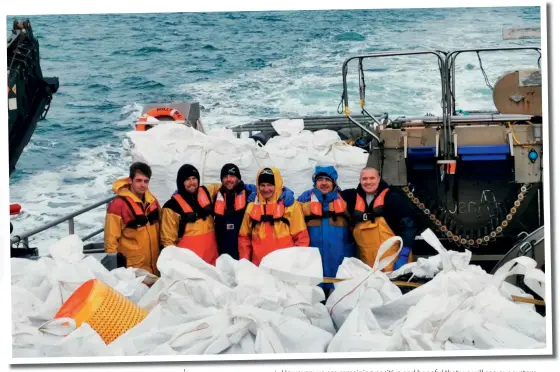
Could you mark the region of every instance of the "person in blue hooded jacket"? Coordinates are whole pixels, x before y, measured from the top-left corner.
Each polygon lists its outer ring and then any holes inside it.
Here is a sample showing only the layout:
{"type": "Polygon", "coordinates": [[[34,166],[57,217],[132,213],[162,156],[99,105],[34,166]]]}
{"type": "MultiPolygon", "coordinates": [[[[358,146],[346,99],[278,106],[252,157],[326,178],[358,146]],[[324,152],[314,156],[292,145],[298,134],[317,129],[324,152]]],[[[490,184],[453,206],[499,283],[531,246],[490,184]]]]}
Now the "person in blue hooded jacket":
{"type": "MultiPolygon", "coordinates": [[[[245,184],[242,180],[239,168],[235,164],[229,163],[222,166],[220,177],[222,184],[213,201],[214,205],[214,216],[216,237],[219,255],[226,254],[239,261],[238,236],[247,205],[255,200],[257,190],[256,185],[250,184],[245,184]]],[[[285,206],[290,206],[295,202],[294,197],[294,193],[289,189],[284,187],[280,199],[284,201],[285,206]]]]}
{"type": "MultiPolygon", "coordinates": [[[[310,246],[319,248],[322,257],[323,273],[325,277],[335,277],[339,266],[346,257],[355,257],[356,251],[350,226],[350,218],[345,200],[341,196],[341,191],[337,185],[338,174],[334,166],[317,166],[312,179],[315,187],[302,193],[298,199],[302,206],[310,237],[310,246]]],[[[323,283],[321,285],[326,295],[334,288],[333,284],[323,283]]]]}

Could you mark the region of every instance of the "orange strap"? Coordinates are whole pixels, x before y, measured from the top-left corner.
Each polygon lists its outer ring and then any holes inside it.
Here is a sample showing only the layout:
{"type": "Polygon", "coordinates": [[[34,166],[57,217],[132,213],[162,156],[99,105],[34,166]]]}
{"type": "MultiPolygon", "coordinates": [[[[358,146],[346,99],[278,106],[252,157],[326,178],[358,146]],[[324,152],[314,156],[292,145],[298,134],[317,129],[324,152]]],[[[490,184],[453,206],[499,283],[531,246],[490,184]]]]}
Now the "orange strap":
{"type": "Polygon", "coordinates": [[[366,205],[364,199],[358,194],[356,194],[355,210],[359,212],[364,213],[366,209],[366,205]]]}
{"type": "MultiPolygon", "coordinates": [[[[346,204],[341,195],[338,193],[338,198],[331,202],[332,208],[335,214],[343,214],[346,209],[346,204]]],[[[311,213],[317,216],[322,216],[322,204],[318,200],[315,194],[312,192],[311,199],[311,213]]]]}
{"type": "Polygon", "coordinates": [[[217,215],[224,215],[226,202],[225,203],[225,198],[222,194],[221,192],[218,192],[216,200],[214,204],[214,213],[217,215]]]}
{"type": "Polygon", "coordinates": [[[386,195],[389,190],[390,189],[386,188],[375,198],[373,208],[382,207],[384,204],[385,195],[386,195]]]}
{"type": "Polygon", "coordinates": [[[285,212],[285,207],[283,202],[279,202],[281,203],[275,203],[274,207],[273,208],[274,212],[273,213],[273,218],[275,218],[275,219],[283,217],[285,212]]]}
{"type": "Polygon", "coordinates": [[[124,197],[129,201],[129,204],[132,208],[136,216],[144,216],[145,214],[144,210],[139,206],[137,202],[135,202],[133,198],[129,196],[124,197]]]}
{"type": "Polygon", "coordinates": [[[153,202],[148,206],[148,207],[146,211],[146,214],[148,214],[158,209],[158,207],[157,203],[153,202]]]}
{"type": "MultiPolygon", "coordinates": [[[[285,207],[282,201],[281,203],[275,203],[267,204],[266,215],[270,215],[275,219],[279,219],[283,217],[285,212],[285,207]]],[[[251,211],[250,216],[253,220],[260,222],[263,214],[263,204],[255,204],[251,211]]]]}
{"type": "Polygon", "coordinates": [[[192,213],[193,211],[191,207],[184,199],[180,194],[174,194],[173,197],[178,203],[184,213],[192,213]]]}
{"type": "MultiPolygon", "coordinates": [[[[214,206],[214,213],[217,215],[224,215],[225,211],[227,195],[224,195],[220,192],[218,192],[216,200],[214,206]]],[[[246,205],[246,193],[244,189],[242,192],[236,195],[234,203],[234,207],[236,211],[242,210],[246,205]]]]}
{"type": "Polygon", "coordinates": [[[262,216],[262,208],[260,204],[255,204],[252,209],[250,213],[250,217],[254,220],[256,221],[260,221],[262,216]]]}
{"type": "Polygon", "coordinates": [[[203,186],[198,188],[197,197],[198,202],[201,207],[201,208],[205,208],[207,206],[211,204],[211,200],[210,200],[206,191],[204,187],[203,186]]]}
{"type": "Polygon", "coordinates": [[[237,195],[236,196],[235,200],[234,205],[235,210],[238,211],[244,209],[246,206],[246,192],[244,189],[242,192],[237,195]]]}
{"type": "Polygon", "coordinates": [[[346,208],[346,203],[340,194],[339,194],[337,200],[336,198],[333,202],[333,208],[335,213],[337,214],[341,214],[345,212],[346,208]]]}
{"type": "MultiPolygon", "coordinates": [[[[210,204],[211,204],[211,202],[204,188],[205,187],[199,187],[198,190],[197,195],[197,199],[199,204],[201,208],[204,208],[210,204]]],[[[173,195],[173,197],[179,204],[184,213],[192,213],[193,211],[192,207],[184,200],[181,195],[177,193],[173,195]]]]}
{"type": "MultiPolygon", "coordinates": [[[[362,213],[365,213],[366,208],[366,204],[364,199],[363,198],[360,194],[356,194],[356,197],[355,210],[362,213]]],[[[373,208],[375,208],[382,207],[384,204],[384,200],[386,195],[389,190],[390,189],[386,188],[375,198],[373,208]]]]}
{"type": "Polygon", "coordinates": [[[322,205],[318,200],[315,194],[312,191],[311,198],[311,204],[310,202],[311,209],[311,213],[317,216],[322,216],[322,205]]]}

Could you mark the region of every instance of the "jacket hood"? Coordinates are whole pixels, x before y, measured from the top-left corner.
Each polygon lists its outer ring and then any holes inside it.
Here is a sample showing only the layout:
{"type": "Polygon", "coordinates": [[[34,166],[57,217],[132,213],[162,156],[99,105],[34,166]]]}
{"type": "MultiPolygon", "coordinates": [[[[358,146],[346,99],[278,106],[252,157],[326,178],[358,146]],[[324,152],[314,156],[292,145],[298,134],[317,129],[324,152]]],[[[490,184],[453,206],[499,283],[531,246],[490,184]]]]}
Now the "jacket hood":
{"type": "Polygon", "coordinates": [[[312,177],[312,180],[315,185],[315,180],[318,175],[322,173],[326,174],[329,177],[336,183],[338,178],[338,174],[334,166],[316,166],[315,171],[312,177]]]}
{"type": "MultiPolygon", "coordinates": [[[[134,201],[138,202],[142,202],[141,199],[136,196],[130,189],[131,184],[129,177],[124,177],[119,179],[118,179],[113,183],[112,187],[112,191],[116,194],[120,196],[127,197],[131,197],[134,201]]],[[[145,194],[145,202],[149,203],[154,202],[155,198],[148,188],[145,194]]]]}
{"type": "MultiPolygon", "coordinates": [[[[278,169],[274,167],[271,167],[274,177],[275,189],[271,202],[277,202],[280,197],[282,193],[283,185],[283,180],[278,169]]],[[[265,168],[261,168],[257,174],[256,180],[257,192],[257,196],[259,203],[264,204],[265,200],[260,191],[258,181],[259,177],[265,168]]]]}
{"type": "Polygon", "coordinates": [[[341,190],[336,186],[335,187],[332,192],[330,192],[326,194],[322,194],[322,193],[318,188],[314,187],[312,190],[315,195],[319,201],[328,206],[329,203],[335,200],[338,196],[341,190]]]}

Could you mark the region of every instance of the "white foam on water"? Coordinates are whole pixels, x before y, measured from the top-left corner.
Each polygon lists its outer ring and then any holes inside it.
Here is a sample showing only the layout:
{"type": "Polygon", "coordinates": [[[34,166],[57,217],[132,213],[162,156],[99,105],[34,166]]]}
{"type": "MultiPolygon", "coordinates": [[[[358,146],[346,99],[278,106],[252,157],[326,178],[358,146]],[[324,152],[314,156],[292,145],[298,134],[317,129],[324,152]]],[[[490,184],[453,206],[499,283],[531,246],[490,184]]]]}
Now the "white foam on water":
{"type": "Polygon", "coordinates": [[[135,123],[140,116],[143,108],[143,106],[135,101],[134,103],[124,106],[121,110],[120,114],[123,119],[115,124],[119,127],[124,127],[129,126],[133,128],[135,127],[135,123]]]}
{"type": "MultiPolygon", "coordinates": [[[[75,159],[57,170],[40,172],[14,184],[10,189],[10,199],[12,203],[19,203],[22,207],[21,214],[11,219],[14,229],[12,237],[44,225],[112,195],[111,186],[116,179],[128,175],[128,169],[131,158],[123,149],[114,145],[105,145],[90,149],[79,149],[75,159]]],[[[104,223],[105,213],[105,206],[103,205],[75,218],[75,232],[82,237],[102,227],[104,223]]],[[[30,238],[30,246],[38,247],[41,254],[47,254],[47,249],[49,245],[68,234],[68,223],[64,223],[30,238]]],[[[104,234],[100,234],[93,240],[102,241],[104,234]]]]}

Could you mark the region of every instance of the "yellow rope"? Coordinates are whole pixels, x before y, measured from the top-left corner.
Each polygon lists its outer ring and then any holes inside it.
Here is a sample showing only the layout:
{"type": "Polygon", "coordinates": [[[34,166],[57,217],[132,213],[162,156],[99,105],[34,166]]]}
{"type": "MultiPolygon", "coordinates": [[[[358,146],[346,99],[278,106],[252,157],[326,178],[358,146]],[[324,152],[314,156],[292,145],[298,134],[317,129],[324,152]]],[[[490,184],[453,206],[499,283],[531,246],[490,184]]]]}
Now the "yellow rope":
{"type": "MultiPolygon", "coordinates": [[[[517,296],[512,295],[512,300],[516,302],[528,303],[536,305],[545,306],[545,302],[542,300],[528,298],[517,296]]],[[[392,283],[398,286],[409,287],[414,287],[416,288],[422,286],[422,283],[409,282],[399,281],[392,281],[392,283]]],[[[323,283],[336,283],[344,281],[350,279],[346,278],[333,278],[323,277],[323,283]]]]}
{"type": "MultiPolygon", "coordinates": [[[[532,148],[532,145],[536,144],[537,142],[536,140],[534,141],[530,144],[521,144],[517,138],[511,125],[511,122],[508,121],[507,124],[508,128],[510,129],[515,143],[520,146],[524,148],[532,148]]],[[[531,126],[534,125],[529,121],[525,121],[531,126]]]]}

